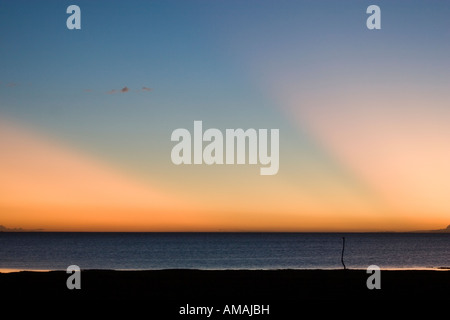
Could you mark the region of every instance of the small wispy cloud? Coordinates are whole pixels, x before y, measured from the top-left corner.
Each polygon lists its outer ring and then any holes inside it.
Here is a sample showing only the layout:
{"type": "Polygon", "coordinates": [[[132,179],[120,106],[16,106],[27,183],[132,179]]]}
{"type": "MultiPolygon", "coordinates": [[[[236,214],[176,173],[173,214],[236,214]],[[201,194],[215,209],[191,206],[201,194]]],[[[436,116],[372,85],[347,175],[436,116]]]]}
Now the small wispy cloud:
{"type": "MultiPolygon", "coordinates": [[[[144,86],[140,89],[131,91],[131,89],[127,86],[126,86],[119,90],[113,89],[109,91],[105,92],[108,94],[124,93],[133,92],[149,92],[153,91],[153,89],[149,87],[144,86]]],[[[85,90],[85,92],[92,92],[92,90],[88,89],[85,90]]]]}
{"type": "Polygon", "coordinates": [[[0,86],[3,86],[11,88],[18,87],[22,87],[26,86],[29,87],[33,85],[31,82],[23,82],[19,83],[15,82],[6,82],[0,81],[0,86]]]}

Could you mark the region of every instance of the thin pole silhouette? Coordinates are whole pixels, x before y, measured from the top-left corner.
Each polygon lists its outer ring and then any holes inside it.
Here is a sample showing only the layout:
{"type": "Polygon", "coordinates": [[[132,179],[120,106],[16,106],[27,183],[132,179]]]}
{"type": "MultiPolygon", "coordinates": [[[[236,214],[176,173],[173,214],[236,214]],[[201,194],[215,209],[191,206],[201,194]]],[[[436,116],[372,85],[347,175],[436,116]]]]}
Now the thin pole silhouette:
{"type": "Polygon", "coordinates": [[[344,268],[345,271],[346,269],[346,267],[344,262],[344,258],[345,242],[345,237],[342,237],[343,243],[342,251],[341,256],[341,262],[344,268]]]}

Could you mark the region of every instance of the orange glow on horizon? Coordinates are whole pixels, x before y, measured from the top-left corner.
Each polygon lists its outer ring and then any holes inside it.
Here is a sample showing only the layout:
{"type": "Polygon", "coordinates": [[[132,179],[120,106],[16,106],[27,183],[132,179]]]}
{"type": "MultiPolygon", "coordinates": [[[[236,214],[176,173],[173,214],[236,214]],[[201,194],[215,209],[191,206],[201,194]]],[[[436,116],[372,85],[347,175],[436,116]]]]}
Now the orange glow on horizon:
{"type": "Polygon", "coordinates": [[[303,231],[402,231],[439,228],[448,224],[444,215],[421,212],[391,211],[355,194],[350,190],[334,187],[326,192],[313,194],[279,179],[251,181],[234,186],[230,184],[221,187],[229,192],[206,190],[203,194],[172,192],[161,189],[122,173],[99,161],[60,145],[15,124],[0,120],[0,146],[5,153],[0,162],[0,224],[9,228],[40,229],[47,231],[128,231],[132,232],[221,231],[243,232],[250,231],[298,232],[303,231]]]}

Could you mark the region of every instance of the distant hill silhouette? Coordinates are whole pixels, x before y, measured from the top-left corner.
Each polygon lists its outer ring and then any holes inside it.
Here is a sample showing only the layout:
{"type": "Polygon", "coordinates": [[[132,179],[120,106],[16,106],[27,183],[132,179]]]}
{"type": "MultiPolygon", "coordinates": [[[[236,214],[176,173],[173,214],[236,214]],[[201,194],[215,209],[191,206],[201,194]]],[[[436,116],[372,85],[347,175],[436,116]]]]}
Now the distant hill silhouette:
{"type": "Polygon", "coordinates": [[[2,225],[0,225],[0,232],[30,232],[43,231],[43,229],[36,229],[30,230],[19,228],[8,228],[2,225]]]}
{"type": "Polygon", "coordinates": [[[444,229],[432,230],[431,232],[446,233],[450,233],[450,225],[448,225],[446,229],[444,229]]]}
{"type": "Polygon", "coordinates": [[[415,233],[450,233],[450,225],[448,225],[447,228],[443,229],[431,230],[424,230],[412,231],[415,233]]]}
{"type": "Polygon", "coordinates": [[[2,225],[0,225],[0,232],[10,232],[23,231],[23,229],[21,228],[8,228],[2,225]]]}

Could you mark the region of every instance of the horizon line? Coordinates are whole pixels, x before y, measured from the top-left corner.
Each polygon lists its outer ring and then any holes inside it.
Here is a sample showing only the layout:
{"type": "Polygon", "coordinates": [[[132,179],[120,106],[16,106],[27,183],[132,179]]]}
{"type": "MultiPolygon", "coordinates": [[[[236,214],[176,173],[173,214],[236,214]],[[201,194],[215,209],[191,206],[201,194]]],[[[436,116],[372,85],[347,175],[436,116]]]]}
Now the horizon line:
{"type": "Polygon", "coordinates": [[[346,230],[338,231],[327,231],[323,230],[319,231],[272,231],[262,230],[240,231],[224,231],[220,230],[214,231],[150,231],[110,231],[82,230],[44,230],[46,229],[38,230],[24,230],[0,230],[0,233],[225,233],[283,233],[287,234],[292,233],[325,233],[340,234],[344,233],[348,234],[355,233],[425,233],[450,233],[450,231],[446,231],[446,229],[428,230],[421,230],[399,231],[392,230],[368,231],[350,231],[346,230]]]}

